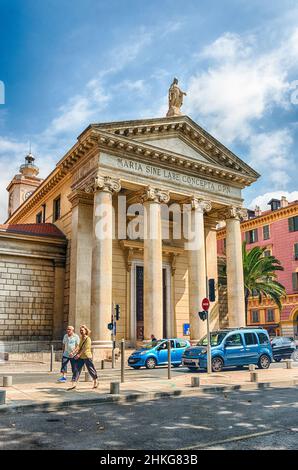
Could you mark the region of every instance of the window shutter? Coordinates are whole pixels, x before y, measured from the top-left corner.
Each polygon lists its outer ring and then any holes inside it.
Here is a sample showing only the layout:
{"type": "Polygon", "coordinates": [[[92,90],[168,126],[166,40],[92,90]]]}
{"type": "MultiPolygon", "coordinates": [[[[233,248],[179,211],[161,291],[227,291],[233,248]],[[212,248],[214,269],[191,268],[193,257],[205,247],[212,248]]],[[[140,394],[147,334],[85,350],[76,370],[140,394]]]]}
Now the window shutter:
{"type": "Polygon", "coordinates": [[[292,217],[293,218],[289,218],[288,221],[289,227],[289,231],[292,232],[294,231],[294,218],[292,217]]]}
{"type": "Polygon", "coordinates": [[[296,291],[298,290],[298,273],[294,272],[296,273],[292,273],[292,280],[293,290],[296,291]]]}

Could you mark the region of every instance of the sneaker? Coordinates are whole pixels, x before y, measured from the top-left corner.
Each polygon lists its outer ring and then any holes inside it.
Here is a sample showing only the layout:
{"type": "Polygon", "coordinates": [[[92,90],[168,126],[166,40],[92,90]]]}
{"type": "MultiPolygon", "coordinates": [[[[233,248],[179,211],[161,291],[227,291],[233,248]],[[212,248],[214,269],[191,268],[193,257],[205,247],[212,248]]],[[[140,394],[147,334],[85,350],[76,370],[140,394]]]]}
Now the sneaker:
{"type": "Polygon", "coordinates": [[[62,377],[58,379],[58,382],[66,382],[67,381],[66,377],[62,377]]]}

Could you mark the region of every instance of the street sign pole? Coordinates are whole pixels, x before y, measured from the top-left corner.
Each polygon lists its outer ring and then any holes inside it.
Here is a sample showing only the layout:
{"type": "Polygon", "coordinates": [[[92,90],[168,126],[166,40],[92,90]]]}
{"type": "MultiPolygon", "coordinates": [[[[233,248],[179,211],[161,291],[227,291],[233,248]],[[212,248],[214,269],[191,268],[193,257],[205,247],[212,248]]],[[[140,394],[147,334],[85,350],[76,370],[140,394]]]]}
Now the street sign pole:
{"type": "Polygon", "coordinates": [[[112,307],[112,322],[113,326],[112,333],[112,369],[116,368],[115,367],[115,339],[114,316],[114,312],[115,306],[113,302],[112,307]]]}
{"type": "Polygon", "coordinates": [[[210,315],[209,310],[210,306],[210,302],[208,298],[204,298],[202,302],[202,306],[203,310],[207,312],[207,359],[207,373],[210,374],[212,373],[211,358],[211,353],[210,334],[210,315]]]}
{"type": "Polygon", "coordinates": [[[207,373],[210,374],[212,373],[211,357],[211,353],[210,334],[210,327],[209,316],[209,312],[208,310],[207,321],[207,373]]]}

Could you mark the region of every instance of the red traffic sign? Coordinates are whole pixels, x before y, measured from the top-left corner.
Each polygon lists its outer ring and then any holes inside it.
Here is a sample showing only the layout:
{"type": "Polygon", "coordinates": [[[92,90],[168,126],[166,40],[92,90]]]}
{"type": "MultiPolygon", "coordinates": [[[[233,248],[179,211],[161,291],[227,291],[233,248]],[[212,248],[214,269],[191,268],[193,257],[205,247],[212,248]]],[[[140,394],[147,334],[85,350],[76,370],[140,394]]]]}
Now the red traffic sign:
{"type": "Polygon", "coordinates": [[[203,310],[204,310],[208,311],[210,306],[210,302],[208,298],[204,298],[202,301],[202,306],[203,310]]]}

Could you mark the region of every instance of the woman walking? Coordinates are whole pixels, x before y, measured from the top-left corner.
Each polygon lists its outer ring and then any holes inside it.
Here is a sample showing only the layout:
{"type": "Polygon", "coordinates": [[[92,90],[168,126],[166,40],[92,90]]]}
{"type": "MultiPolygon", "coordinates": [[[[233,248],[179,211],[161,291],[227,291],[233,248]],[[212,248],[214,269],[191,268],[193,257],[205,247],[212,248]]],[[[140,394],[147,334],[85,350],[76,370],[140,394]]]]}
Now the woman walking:
{"type": "Polygon", "coordinates": [[[93,380],[93,387],[95,390],[98,386],[98,378],[97,373],[92,360],[91,341],[90,335],[91,331],[84,325],[81,325],[80,329],[80,333],[81,337],[79,345],[74,352],[73,356],[75,360],[73,377],[72,378],[72,386],[68,390],[76,389],[77,383],[79,379],[84,364],[93,380]]]}

